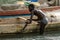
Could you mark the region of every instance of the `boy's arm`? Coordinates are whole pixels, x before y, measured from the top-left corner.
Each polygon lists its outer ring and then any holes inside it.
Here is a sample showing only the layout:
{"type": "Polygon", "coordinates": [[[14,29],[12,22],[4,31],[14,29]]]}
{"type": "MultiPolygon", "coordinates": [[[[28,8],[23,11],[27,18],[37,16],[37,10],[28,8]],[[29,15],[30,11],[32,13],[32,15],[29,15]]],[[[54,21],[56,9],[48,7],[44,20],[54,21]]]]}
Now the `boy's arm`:
{"type": "MultiPolygon", "coordinates": [[[[39,19],[32,19],[33,21],[37,21],[39,19]]],[[[34,13],[37,13],[37,10],[34,10],[34,13]]],[[[33,13],[32,12],[32,14],[33,14],[33,13]]]]}
{"type": "Polygon", "coordinates": [[[32,21],[37,21],[39,19],[33,19],[34,14],[36,11],[35,10],[31,12],[31,16],[30,19],[27,20],[30,20],[30,24],[32,21]]]}
{"type": "Polygon", "coordinates": [[[31,16],[29,20],[31,24],[31,21],[32,23],[34,13],[32,12],[31,11],[31,16]]]}

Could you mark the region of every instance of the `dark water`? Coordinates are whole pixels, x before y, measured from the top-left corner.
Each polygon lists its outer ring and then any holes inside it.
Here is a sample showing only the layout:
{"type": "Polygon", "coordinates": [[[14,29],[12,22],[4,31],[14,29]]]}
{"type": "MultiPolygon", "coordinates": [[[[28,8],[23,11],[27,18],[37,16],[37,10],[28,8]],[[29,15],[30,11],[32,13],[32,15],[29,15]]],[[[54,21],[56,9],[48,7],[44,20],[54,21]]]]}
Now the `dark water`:
{"type": "Polygon", "coordinates": [[[22,34],[11,34],[3,36],[0,36],[0,40],[60,40],[60,31],[47,31],[49,32],[45,32],[44,35],[39,35],[39,33],[34,33],[22,34]]]}

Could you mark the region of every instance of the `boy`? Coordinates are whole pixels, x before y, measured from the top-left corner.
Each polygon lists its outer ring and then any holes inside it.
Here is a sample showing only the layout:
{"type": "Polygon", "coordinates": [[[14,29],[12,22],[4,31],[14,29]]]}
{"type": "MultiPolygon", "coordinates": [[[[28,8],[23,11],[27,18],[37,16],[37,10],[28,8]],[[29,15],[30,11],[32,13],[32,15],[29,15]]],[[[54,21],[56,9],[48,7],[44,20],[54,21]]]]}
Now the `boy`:
{"type": "Polygon", "coordinates": [[[44,32],[45,26],[47,25],[48,21],[44,13],[40,10],[35,10],[35,6],[32,4],[31,3],[28,7],[29,10],[31,14],[30,20],[28,21],[27,22],[27,23],[31,23],[33,21],[31,20],[36,21],[37,21],[40,26],[40,34],[42,35],[44,32]],[[38,19],[32,19],[33,17],[34,14],[37,18],[38,19]]]}

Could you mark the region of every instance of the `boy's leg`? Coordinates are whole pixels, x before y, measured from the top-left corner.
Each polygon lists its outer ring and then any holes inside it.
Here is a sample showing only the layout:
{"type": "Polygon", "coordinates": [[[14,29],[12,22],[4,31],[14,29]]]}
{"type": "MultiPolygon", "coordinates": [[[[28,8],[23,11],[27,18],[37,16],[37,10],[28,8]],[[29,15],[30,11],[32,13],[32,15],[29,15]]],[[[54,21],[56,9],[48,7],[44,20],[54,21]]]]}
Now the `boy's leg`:
{"type": "Polygon", "coordinates": [[[41,22],[40,25],[40,34],[43,35],[46,24],[45,24],[41,22]]]}

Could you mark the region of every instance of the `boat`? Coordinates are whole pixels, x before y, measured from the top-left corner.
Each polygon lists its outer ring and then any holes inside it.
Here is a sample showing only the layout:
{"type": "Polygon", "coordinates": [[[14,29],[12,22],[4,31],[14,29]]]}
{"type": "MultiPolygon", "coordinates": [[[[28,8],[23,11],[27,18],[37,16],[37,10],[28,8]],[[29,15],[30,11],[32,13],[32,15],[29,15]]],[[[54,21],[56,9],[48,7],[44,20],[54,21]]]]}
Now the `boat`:
{"type": "Polygon", "coordinates": [[[22,7],[21,9],[20,5],[16,4],[5,4],[1,6],[0,11],[0,16],[9,16],[14,15],[12,16],[17,15],[28,14],[29,14],[29,13],[28,9],[22,7]]]}
{"type": "MultiPolygon", "coordinates": [[[[20,7],[20,5],[17,4],[5,4],[1,6],[1,8],[0,8],[0,16],[14,16],[14,15],[24,15],[24,14],[30,14],[30,12],[29,11],[28,8],[25,7],[20,7]]],[[[54,7],[42,8],[40,10],[42,10],[43,12],[46,12],[47,11],[59,10],[60,9],[60,6],[54,6],[54,7]]],[[[39,9],[39,8],[38,9],[39,9]]]]}
{"type": "MultiPolygon", "coordinates": [[[[0,8],[0,16],[13,16],[11,15],[15,16],[13,15],[19,15],[30,14],[29,10],[28,10],[27,6],[25,6],[24,2],[20,1],[19,1],[15,4],[2,4],[0,8]]],[[[38,2],[33,2],[31,3],[36,5],[37,6],[35,7],[40,6],[38,2]]]]}
{"type": "MultiPolygon", "coordinates": [[[[0,18],[0,32],[1,34],[6,33],[15,33],[22,32],[20,31],[24,28],[25,24],[25,21],[26,23],[27,19],[19,16],[17,17],[10,17],[4,18],[0,18]]],[[[31,31],[37,27],[35,26],[32,27],[33,23],[32,25],[31,24],[27,27],[27,31],[25,28],[25,31],[23,33],[33,32],[31,31]]],[[[34,23],[35,25],[35,22],[34,23]]]]}
{"type": "Polygon", "coordinates": [[[9,10],[7,11],[3,10],[5,11],[0,11],[0,16],[9,16],[20,15],[25,14],[29,14],[29,11],[27,10],[9,10]]]}

